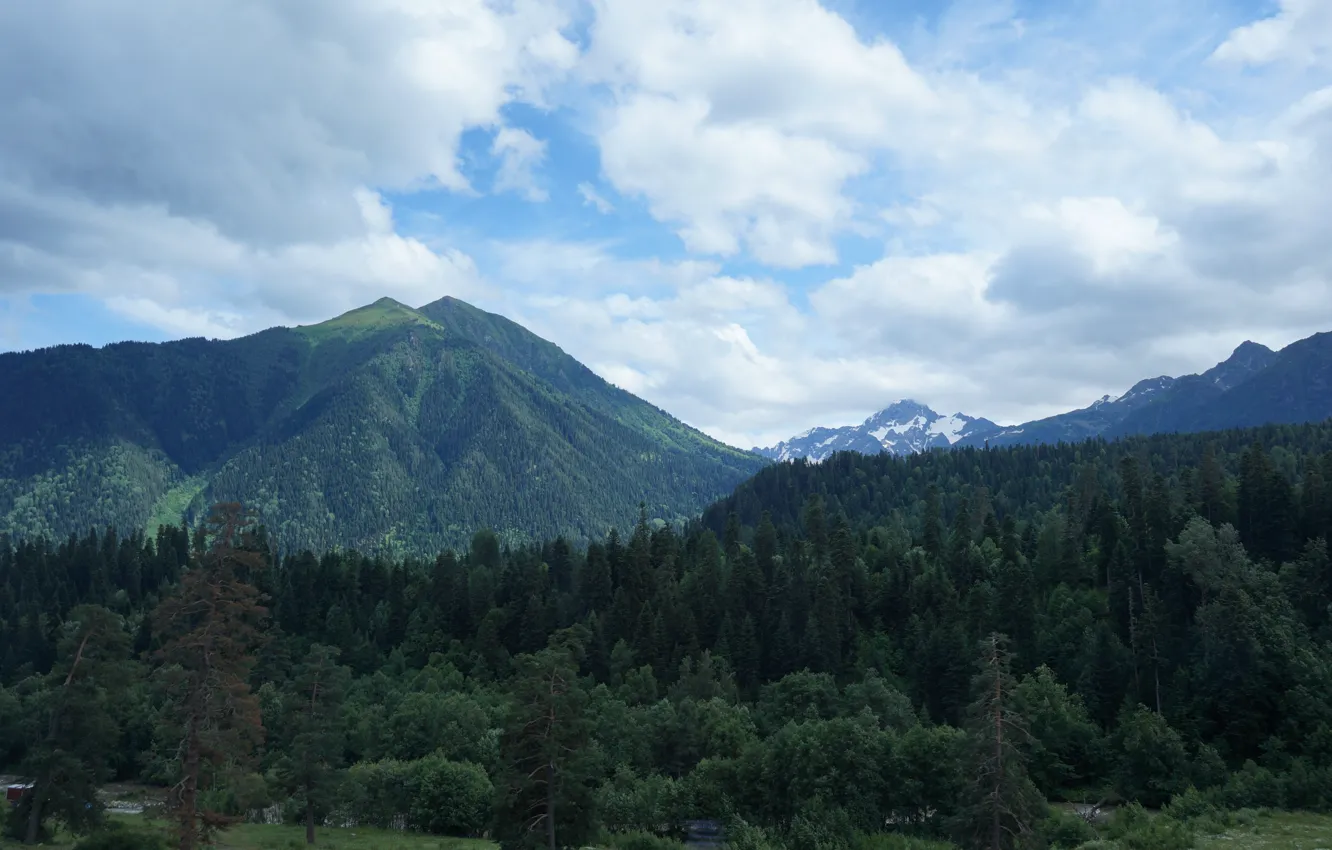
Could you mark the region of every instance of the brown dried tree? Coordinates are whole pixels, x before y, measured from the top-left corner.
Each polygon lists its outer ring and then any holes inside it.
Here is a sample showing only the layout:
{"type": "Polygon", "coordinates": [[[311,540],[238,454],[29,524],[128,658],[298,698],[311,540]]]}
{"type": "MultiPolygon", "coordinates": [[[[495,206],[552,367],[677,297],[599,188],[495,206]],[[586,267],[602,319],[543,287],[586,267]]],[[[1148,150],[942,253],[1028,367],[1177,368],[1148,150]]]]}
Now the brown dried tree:
{"type": "Polygon", "coordinates": [[[167,798],[179,850],[192,850],[211,841],[212,833],[231,824],[234,819],[200,806],[199,794],[231,771],[247,765],[263,738],[260,706],[247,681],[262,642],[268,613],[254,579],[267,567],[265,549],[256,530],[254,513],[233,502],[215,505],[196,538],[192,561],[175,592],[161,602],[154,614],[155,628],[162,641],[159,673],[170,696],[175,731],[178,736],[179,779],[167,798]]]}

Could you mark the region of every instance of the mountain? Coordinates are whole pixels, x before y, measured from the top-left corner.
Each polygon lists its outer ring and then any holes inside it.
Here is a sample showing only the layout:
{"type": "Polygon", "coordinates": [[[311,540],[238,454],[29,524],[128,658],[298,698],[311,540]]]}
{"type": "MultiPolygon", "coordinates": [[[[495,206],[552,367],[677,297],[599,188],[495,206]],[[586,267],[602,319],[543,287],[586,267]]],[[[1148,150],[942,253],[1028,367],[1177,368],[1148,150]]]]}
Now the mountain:
{"type": "Polygon", "coordinates": [[[1043,443],[1076,442],[1104,434],[1136,410],[1152,405],[1157,399],[1171,392],[1177,380],[1167,375],[1141,380],[1120,397],[1104,396],[1087,407],[1015,426],[999,428],[989,433],[970,435],[959,441],[960,445],[979,447],[987,444],[994,447],[1043,443]]]}
{"type": "Polygon", "coordinates": [[[752,450],[777,461],[804,457],[819,462],[835,452],[911,454],[938,447],[983,447],[1080,442],[1095,437],[1114,438],[1155,433],[1208,431],[1264,425],[1316,422],[1332,417],[1332,333],[1321,333],[1289,345],[1278,352],[1251,341],[1242,342],[1226,360],[1199,374],[1171,377],[1165,375],[1141,380],[1119,397],[1104,396],[1087,407],[1014,426],[998,426],[988,420],[963,416],[943,417],[923,405],[909,400],[898,402],[856,426],[812,429],[770,448],[752,450]]]}
{"type": "Polygon", "coordinates": [[[0,356],[0,398],[12,400],[0,422],[0,534],[60,537],[101,525],[148,529],[194,517],[213,501],[236,500],[255,506],[282,547],[352,547],[375,553],[432,553],[462,543],[478,528],[491,527],[508,539],[597,535],[634,524],[640,500],[652,515],[672,521],[691,516],[761,467],[765,460],[710,439],[653,406],[607,383],[551,343],[501,317],[447,297],[416,310],[386,298],[319,325],[269,330],[227,342],[191,339],[159,344],[68,345],[0,356]]]}
{"type": "MultiPolygon", "coordinates": [[[[1166,432],[1189,432],[1258,425],[1270,422],[1315,422],[1327,416],[1297,412],[1292,395],[1267,407],[1256,415],[1238,416],[1237,404],[1250,385],[1262,386],[1281,371],[1270,372],[1273,367],[1310,340],[1290,345],[1280,353],[1246,340],[1226,360],[1200,374],[1178,377],[1162,376],[1141,381],[1119,398],[1105,397],[1086,408],[1004,429],[988,437],[990,446],[1039,443],[1076,442],[1098,436],[1110,438],[1166,432]],[[1284,418],[1288,409],[1295,418],[1284,418]]],[[[983,441],[972,439],[962,445],[983,445],[983,441]]],[[[1323,396],[1332,403],[1332,394],[1324,392],[1323,396]]],[[[1323,361],[1332,366],[1332,357],[1325,357],[1323,361]]],[[[1320,395],[1316,389],[1310,399],[1320,395]]]]}
{"type": "Polygon", "coordinates": [[[854,451],[864,454],[890,453],[896,455],[905,455],[951,446],[969,438],[977,438],[998,430],[998,426],[988,420],[971,417],[958,413],[945,417],[912,399],[903,399],[868,417],[861,425],[836,428],[814,428],[769,448],[754,448],[754,452],[778,461],[805,458],[818,462],[839,451],[854,451]]]}

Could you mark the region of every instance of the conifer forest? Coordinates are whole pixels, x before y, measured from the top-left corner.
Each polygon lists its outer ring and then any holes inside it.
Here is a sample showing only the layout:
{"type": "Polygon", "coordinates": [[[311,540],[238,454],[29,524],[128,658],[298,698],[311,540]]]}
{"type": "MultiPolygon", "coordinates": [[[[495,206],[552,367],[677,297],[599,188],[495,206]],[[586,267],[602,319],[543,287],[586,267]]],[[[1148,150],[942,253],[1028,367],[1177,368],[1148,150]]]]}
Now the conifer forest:
{"type": "Polygon", "coordinates": [[[719,820],[735,849],[1193,847],[1192,823],[1250,808],[1332,811],[1332,424],[890,456],[849,454],[768,466],[690,523],[663,522],[641,507],[637,523],[581,544],[561,538],[517,546],[478,528],[467,546],[428,558],[372,556],[349,550],[280,551],[256,509],[220,502],[198,525],[94,529],[62,539],[3,539],[0,554],[0,770],[32,782],[6,816],[9,840],[34,845],[59,831],[95,837],[107,817],[96,789],[111,781],[159,788],[169,847],[204,848],[255,812],[273,811],[317,844],[348,823],[494,841],[501,848],[678,848],[691,819],[719,820]],[[1070,804],[1118,810],[1113,827],[1094,826],[1070,804]]]}

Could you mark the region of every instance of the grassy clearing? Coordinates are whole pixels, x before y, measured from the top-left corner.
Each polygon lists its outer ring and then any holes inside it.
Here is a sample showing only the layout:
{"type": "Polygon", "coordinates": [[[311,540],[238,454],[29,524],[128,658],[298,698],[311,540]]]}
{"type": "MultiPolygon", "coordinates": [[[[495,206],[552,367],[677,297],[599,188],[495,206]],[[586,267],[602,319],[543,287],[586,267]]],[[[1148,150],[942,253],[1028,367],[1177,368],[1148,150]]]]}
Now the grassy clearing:
{"type": "MultiPolygon", "coordinates": [[[[495,850],[497,845],[489,841],[395,832],[368,828],[343,829],[333,828],[319,828],[315,847],[324,850],[495,850]]],[[[304,828],[300,826],[240,824],[220,834],[216,847],[221,850],[301,850],[306,848],[304,828]]],[[[150,820],[141,816],[111,815],[112,819],[140,831],[164,831],[166,826],[159,820],[150,820]]],[[[71,848],[77,841],[67,834],[58,834],[53,841],[41,846],[48,848],[71,848]]],[[[22,845],[0,838],[0,848],[8,850],[22,845]]]]}
{"type": "Polygon", "coordinates": [[[1332,850],[1332,816],[1303,813],[1277,813],[1257,818],[1251,825],[1234,828],[1218,835],[1200,837],[1197,846],[1199,850],[1219,850],[1223,848],[1244,848],[1248,850],[1332,850]]]}
{"type": "MultiPolygon", "coordinates": [[[[367,828],[350,829],[320,829],[317,833],[317,847],[333,850],[494,850],[496,845],[488,841],[392,832],[367,828]]],[[[218,846],[237,850],[302,850],[306,847],[304,829],[297,826],[244,824],[229,830],[222,836],[218,846]]]]}

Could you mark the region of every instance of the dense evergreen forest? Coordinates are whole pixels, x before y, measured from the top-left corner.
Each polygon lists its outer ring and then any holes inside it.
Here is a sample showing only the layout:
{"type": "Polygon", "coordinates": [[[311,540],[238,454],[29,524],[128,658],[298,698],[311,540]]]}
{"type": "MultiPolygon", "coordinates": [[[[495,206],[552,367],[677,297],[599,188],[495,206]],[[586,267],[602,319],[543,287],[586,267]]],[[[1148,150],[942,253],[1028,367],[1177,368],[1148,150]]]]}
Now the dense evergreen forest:
{"type": "Polygon", "coordinates": [[[415,310],[387,298],[318,325],[270,330],[227,341],[191,339],[159,344],[70,345],[0,355],[0,398],[17,399],[0,418],[0,534],[61,538],[94,525],[154,533],[160,524],[198,523],[213,503],[240,501],[261,511],[276,545],[320,551],[341,547],[393,557],[432,555],[447,546],[462,547],[477,528],[488,527],[510,542],[539,540],[561,535],[580,541],[600,535],[611,525],[632,526],[640,500],[664,520],[685,521],[764,466],[764,459],[719,443],[644,401],[607,383],[560,349],[505,318],[448,297],[415,310]]]}
{"type": "Polygon", "coordinates": [[[220,505],[204,526],[3,542],[0,557],[0,768],[38,779],[13,817],[11,832],[32,839],[54,822],[90,825],[89,788],[112,778],[166,787],[179,847],[193,847],[243,812],[275,805],[315,837],[324,824],[375,823],[444,834],[493,836],[504,847],[580,847],[598,840],[627,848],[669,847],[687,818],[722,818],[735,848],[866,848],[890,834],[951,841],[962,847],[1074,847],[1098,837],[1087,823],[1049,808],[1053,801],[1129,802],[1174,813],[1101,836],[1101,847],[1189,847],[1189,817],[1253,806],[1332,810],[1332,424],[1066,445],[942,452],[908,458],[851,456],[768,467],[684,530],[641,516],[636,526],[579,548],[562,539],[510,548],[489,530],[432,559],[387,560],[346,551],[277,553],[257,520],[235,505],[220,505]]]}

